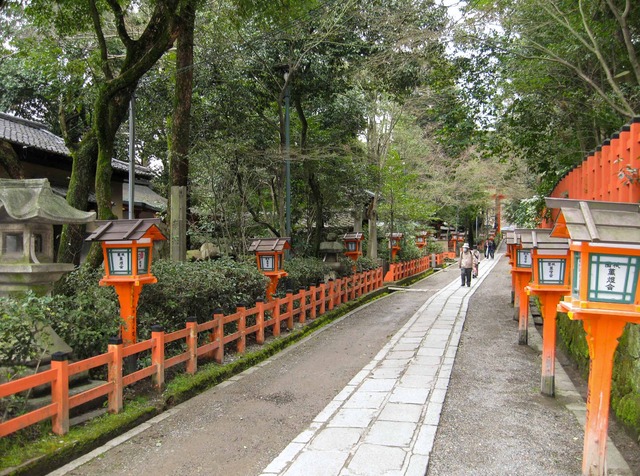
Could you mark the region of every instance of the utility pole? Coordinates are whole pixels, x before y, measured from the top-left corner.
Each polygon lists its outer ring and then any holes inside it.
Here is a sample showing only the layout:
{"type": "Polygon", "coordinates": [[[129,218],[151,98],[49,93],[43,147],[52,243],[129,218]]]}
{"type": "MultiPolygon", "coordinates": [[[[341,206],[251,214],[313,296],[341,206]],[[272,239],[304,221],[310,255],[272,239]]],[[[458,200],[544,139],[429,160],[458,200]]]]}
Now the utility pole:
{"type": "Polygon", "coordinates": [[[129,177],[128,200],[128,219],[135,219],[134,210],[135,169],[135,93],[133,93],[130,98],[129,117],[129,177]]]}
{"type": "Polygon", "coordinates": [[[290,156],[290,85],[288,82],[289,73],[287,70],[284,74],[285,86],[285,174],[286,188],[285,211],[286,220],[285,229],[285,233],[287,237],[291,237],[292,230],[291,227],[291,189],[290,156]]]}

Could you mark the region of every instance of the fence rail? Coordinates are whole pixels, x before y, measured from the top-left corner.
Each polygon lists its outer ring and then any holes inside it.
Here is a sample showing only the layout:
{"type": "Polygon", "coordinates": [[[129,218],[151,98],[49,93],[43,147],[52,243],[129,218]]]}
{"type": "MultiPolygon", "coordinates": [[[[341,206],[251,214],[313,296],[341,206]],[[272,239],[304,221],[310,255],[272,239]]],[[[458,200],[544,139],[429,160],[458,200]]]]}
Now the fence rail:
{"type": "MultiPolygon", "coordinates": [[[[214,310],[212,319],[203,323],[197,323],[195,318],[188,319],[185,328],[167,334],[161,326],[152,326],[151,338],[125,347],[120,339],[110,339],[107,352],[84,360],[70,363],[66,354],[56,353],[52,356],[51,369],[0,385],[0,398],[7,398],[43,385],[51,385],[51,403],[19,416],[0,423],[0,438],[42,421],[51,419],[53,434],[66,434],[69,430],[70,410],[98,398],[107,397],[109,413],[117,413],[122,410],[124,388],[146,378],[151,378],[154,386],[160,390],[164,385],[166,369],[185,362],[185,371],[193,375],[197,370],[199,357],[212,359],[219,363],[224,362],[225,346],[235,346],[235,353],[245,352],[247,336],[254,336],[256,344],[265,343],[265,331],[270,331],[273,336],[279,336],[283,325],[291,331],[296,321],[302,323],[322,315],[347,302],[383,286],[383,271],[379,268],[340,279],[331,280],[294,292],[287,292],[286,296],[267,302],[259,299],[251,309],[240,304],[234,313],[225,316],[220,309],[214,310]],[[107,381],[103,384],[72,396],[68,395],[71,376],[106,366],[107,381]],[[151,352],[151,362],[149,366],[124,375],[124,359],[142,352],[151,352]],[[167,358],[165,354],[167,343],[183,342],[186,350],[176,355],[167,358]]],[[[396,280],[428,270],[432,261],[440,266],[448,253],[440,253],[435,258],[427,257],[405,263],[394,264],[392,275],[396,280]]]]}

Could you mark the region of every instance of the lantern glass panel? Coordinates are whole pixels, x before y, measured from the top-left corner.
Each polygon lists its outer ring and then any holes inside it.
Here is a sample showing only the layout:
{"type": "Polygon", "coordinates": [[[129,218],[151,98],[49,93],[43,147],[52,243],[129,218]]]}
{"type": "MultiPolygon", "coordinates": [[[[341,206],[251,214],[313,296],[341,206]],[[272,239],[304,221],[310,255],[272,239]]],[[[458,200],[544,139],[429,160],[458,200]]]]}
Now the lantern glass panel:
{"type": "Polygon", "coordinates": [[[574,298],[579,298],[580,284],[581,257],[580,252],[573,252],[573,262],[572,285],[572,294],[574,298]]]}
{"type": "Polygon", "coordinates": [[[2,249],[2,253],[6,254],[23,253],[23,233],[7,233],[3,235],[2,249]]]}
{"type": "Polygon", "coordinates": [[[354,241],[348,241],[347,244],[347,250],[350,251],[356,251],[356,242],[354,241]]]}
{"type": "Polygon", "coordinates": [[[132,275],[132,248],[108,248],[107,251],[108,258],[109,274],[117,276],[128,276],[132,275]]]}
{"type": "Polygon", "coordinates": [[[137,274],[149,274],[149,247],[144,247],[142,248],[138,248],[137,253],[137,274]]]}
{"type": "Polygon", "coordinates": [[[530,250],[525,250],[519,249],[517,252],[517,267],[524,268],[530,268],[532,264],[531,258],[531,254],[530,250]]]}
{"type": "Polygon", "coordinates": [[[592,253],[589,260],[589,286],[588,299],[592,301],[630,304],[634,302],[637,285],[639,258],[634,256],[612,255],[592,253]]]}
{"type": "Polygon", "coordinates": [[[274,255],[261,255],[260,258],[260,265],[262,270],[265,271],[274,271],[275,269],[275,262],[274,255]]]}
{"type": "Polygon", "coordinates": [[[566,259],[556,258],[538,258],[538,276],[539,284],[554,285],[560,285],[564,284],[564,281],[566,269],[566,259]]]}

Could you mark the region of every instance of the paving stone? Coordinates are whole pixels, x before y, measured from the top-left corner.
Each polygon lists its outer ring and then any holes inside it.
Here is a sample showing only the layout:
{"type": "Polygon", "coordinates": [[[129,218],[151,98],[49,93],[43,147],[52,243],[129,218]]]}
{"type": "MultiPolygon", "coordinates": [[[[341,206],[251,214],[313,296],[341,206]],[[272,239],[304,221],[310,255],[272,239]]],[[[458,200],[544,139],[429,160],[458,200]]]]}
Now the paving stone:
{"type": "Polygon", "coordinates": [[[423,409],[422,405],[396,403],[390,403],[385,405],[381,413],[378,418],[378,420],[383,421],[387,420],[389,421],[419,422],[423,409]]]}
{"type": "Polygon", "coordinates": [[[379,409],[384,402],[387,396],[386,392],[357,391],[343,404],[343,408],[379,409]]]}
{"type": "MultiPolygon", "coordinates": [[[[346,468],[353,474],[372,476],[385,475],[393,471],[399,471],[402,469],[407,453],[400,448],[364,444],[359,447],[354,456],[346,468]]],[[[326,476],[331,473],[325,473],[326,476]]]]}
{"type": "Polygon", "coordinates": [[[324,428],[313,440],[309,446],[310,450],[327,451],[334,451],[349,452],[358,442],[364,432],[364,429],[345,428],[324,428]]]}
{"type": "Polygon", "coordinates": [[[368,426],[377,412],[375,409],[341,409],[336,414],[328,423],[328,426],[333,427],[363,428],[368,426]]]}
{"type": "Polygon", "coordinates": [[[372,378],[364,381],[360,388],[359,388],[358,392],[388,392],[392,390],[397,382],[397,379],[372,379],[372,378]]]}
{"type": "Polygon", "coordinates": [[[375,444],[387,446],[394,446],[408,448],[413,438],[413,434],[417,426],[416,423],[407,422],[385,421],[376,421],[370,428],[364,439],[365,443],[375,444]]]}
{"type": "Polygon", "coordinates": [[[305,451],[298,456],[294,462],[283,474],[283,476],[325,476],[333,474],[337,475],[349,456],[349,452],[329,451],[305,451]]]}
{"type": "Polygon", "coordinates": [[[421,389],[402,387],[397,387],[392,394],[388,402],[395,403],[404,403],[421,404],[425,404],[429,395],[429,389],[421,389]]]}

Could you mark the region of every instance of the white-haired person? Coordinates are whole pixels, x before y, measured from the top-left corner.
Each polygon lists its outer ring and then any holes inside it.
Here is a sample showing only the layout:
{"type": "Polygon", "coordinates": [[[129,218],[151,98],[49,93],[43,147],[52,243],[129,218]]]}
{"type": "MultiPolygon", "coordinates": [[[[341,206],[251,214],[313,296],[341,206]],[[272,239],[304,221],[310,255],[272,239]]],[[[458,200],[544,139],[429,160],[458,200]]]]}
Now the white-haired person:
{"type": "Polygon", "coordinates": [[[473,266],[475,258],[469,247],[469,243],[464,243],[462,249],[460,253],[459,266],[461,270],[462,288],[466,284],[469,288],[471,284],[471,278],[473,266]]]}

